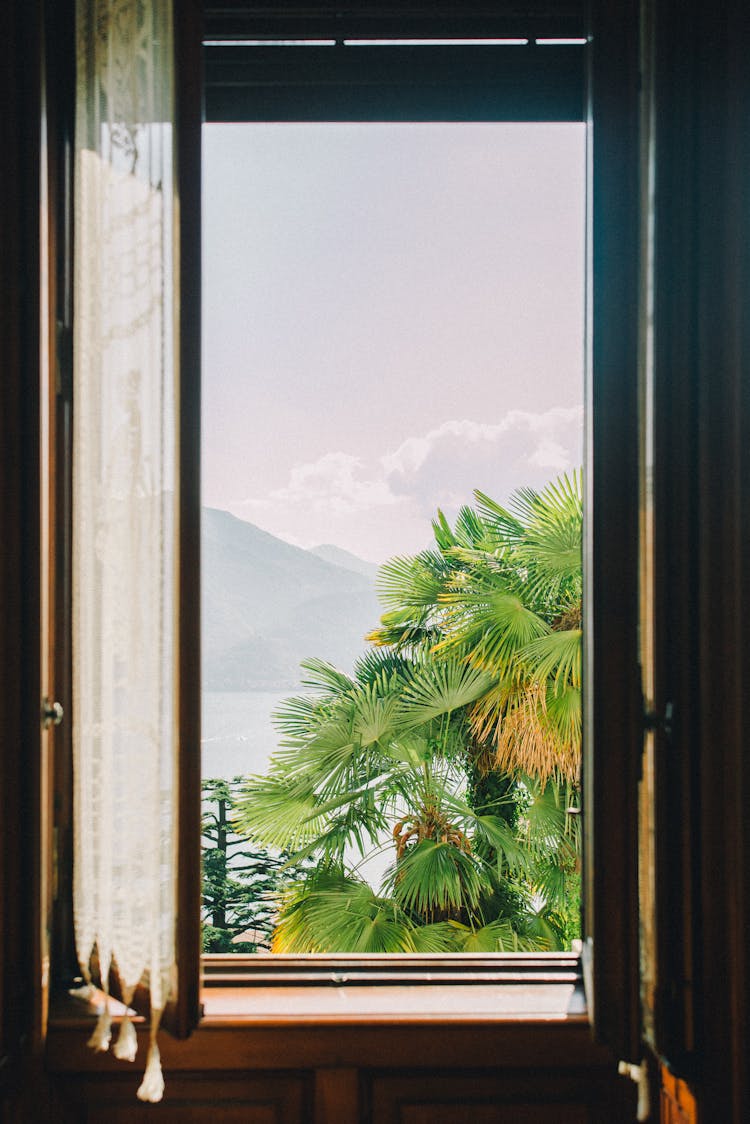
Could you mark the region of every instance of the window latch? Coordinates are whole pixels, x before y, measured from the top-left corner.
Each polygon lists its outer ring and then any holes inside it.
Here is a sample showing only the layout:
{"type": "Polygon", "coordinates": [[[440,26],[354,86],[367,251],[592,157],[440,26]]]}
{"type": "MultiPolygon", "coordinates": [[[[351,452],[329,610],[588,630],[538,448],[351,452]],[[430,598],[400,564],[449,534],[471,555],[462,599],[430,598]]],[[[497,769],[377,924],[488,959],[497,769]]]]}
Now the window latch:
{"type": "Polygon", "coordinates": [[[663,713],[653,710],[649,710],[644,705],[643,722],[644,731],[661,731],[667,738],[671,738],[673,730],[673,725],[674,707],[672,702],[668,701],[664,706],[663,713]]]}
{"type": "Polygon", "coordinates": [[[45,696],[42,700],[40,717],[42,729],[45,730],[52,726],[59,726],[62,721],[64,714],[62,705],[56,701],[52,702],[45,696]]]}

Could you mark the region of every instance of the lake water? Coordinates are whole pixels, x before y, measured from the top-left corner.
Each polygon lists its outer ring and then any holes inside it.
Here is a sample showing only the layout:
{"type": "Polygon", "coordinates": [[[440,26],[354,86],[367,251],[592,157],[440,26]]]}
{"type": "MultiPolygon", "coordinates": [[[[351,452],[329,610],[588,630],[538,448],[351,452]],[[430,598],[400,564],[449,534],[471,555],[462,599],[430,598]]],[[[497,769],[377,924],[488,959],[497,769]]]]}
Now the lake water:
{"type": "MultiPolygon", "coordinates": [[[[230,779],[238,775],[261,774],[267,770],[269,760],[277,745],[279,736],[273,724],[271,714],[284,700],[294,695],[296,690],[290,688],[283,692],[203,692],[202,776],[207,779],[216,778],[230,779]]],[[[392,839],[388,832],[383,839],[384,851],[373,855],[366,863],[361,864],[361,857],[352,851],[348,856],[353,865],[359,865],[359,873],[376,888],[393,857],[392,839]]]]}
{"type": "Polygon", "coordinates": [[[203,692],[202,774],[204,778],[219,778],[230,779],[235,776],[266,772],[270,757],[278,744],[278,734],[273,725],[271,715],[281,702],[295,693],[293,689],[282,692],[203,692]]]}

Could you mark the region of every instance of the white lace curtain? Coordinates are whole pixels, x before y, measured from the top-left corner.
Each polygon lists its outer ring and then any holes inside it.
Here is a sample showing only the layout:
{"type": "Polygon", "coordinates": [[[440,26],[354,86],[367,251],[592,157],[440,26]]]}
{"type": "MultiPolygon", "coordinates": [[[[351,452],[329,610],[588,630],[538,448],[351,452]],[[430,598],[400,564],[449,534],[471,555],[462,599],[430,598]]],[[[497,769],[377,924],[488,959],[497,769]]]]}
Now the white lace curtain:
{"type": "MultiPolygon", "coordinates": [[[[171,0],[77,0],[77,94],[75,160],[75,291],[73,481],[73,610],[74,908],[78,959],[88,987],[93,956],[105,994],[111,970],[116,973],[126,1005],[140,983],[150,989],[151,1037],[144,1080],[137,1094],[144,1100],[159,1100],[164,1089],[155,1034],[175,977],[176,810],[175,755],[176,407],[174,288],[173,60],[171,0]]],[[[123,1017],[114,1051],[117,1057],[134,1061],[137,1047],[135,1028],[123,1017]]],[[[112,1036],[108,995],[89,1045],[106,1051],[112,1036]]]]}

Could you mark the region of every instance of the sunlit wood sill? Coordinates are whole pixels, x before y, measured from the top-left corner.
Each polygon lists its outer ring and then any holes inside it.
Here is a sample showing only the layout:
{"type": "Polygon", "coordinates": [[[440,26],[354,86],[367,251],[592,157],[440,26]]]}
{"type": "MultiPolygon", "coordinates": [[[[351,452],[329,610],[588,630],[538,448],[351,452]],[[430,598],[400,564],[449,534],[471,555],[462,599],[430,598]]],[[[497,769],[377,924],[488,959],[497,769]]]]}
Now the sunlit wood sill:
{"type": "MultiPolygon", "coordinates": [[[[532,1059],[545,1056],[550,1065],[610,1065],[607,1052],[593,1043],[584,1000],[578,956],[537,957],[475,957],[472,962],[410,957],[269,958],[264,965],[255,960],[205,958],[204,1017],[190,1038],[182,1042],[160,1033],[160,1045],[165,1068],[174,1072],[202,1070],[237,1071],[335,1066],[496,1066],[500,1057],[505,1065],[526,1068],[532,1059]]],[[[59,1073],[122,1071],[122,1065],[109,1055],[95,1055],[85,1046],[97,1009],[64,995],[53,1004],[47,1042],[47,1066],[59,1073]]],[[[139,1019],[140,1052],[145,1051],[147,1028],[139,1019]]]]}
{"type": "MultiPolygon", "coordinates": [[[[574,954],[510,955],[500,956],[422,957],[362,956],[240,958],[231,957],[204,957],[203,1016],[198,1032],[233,1028],[315,1027],[451,1025],[541,1023],[588,1024],[579,959],[574,954]]],[[[97,1001],[86,1002],[61,994],[52,1005],[49,1030],[53,1036],[68,1029],[89,1027],[97,1014],[97,1001]]],[[[125,1009],[112,1001],[111,1008],[114,1018],[125,1009]]]]}
{"type": "Polygon", "coordinates": [[[285,1024],[422,1023],[587,1019],[579,958],[574,954],[506,954],[497,956],[471,955],[453,956],[282,956],[264,957],[208,956],[203,958],[204,976],[202,995],[205,1023],[285,1024]]]}

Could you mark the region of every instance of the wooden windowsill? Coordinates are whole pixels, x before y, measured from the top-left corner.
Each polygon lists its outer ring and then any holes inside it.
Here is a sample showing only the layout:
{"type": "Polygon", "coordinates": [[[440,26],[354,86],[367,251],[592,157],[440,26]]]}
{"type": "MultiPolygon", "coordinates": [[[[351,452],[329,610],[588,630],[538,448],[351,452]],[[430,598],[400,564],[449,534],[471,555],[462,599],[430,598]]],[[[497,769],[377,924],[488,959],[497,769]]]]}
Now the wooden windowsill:
{"type": "Polygon", "coordinates": [[[302,987],[213,988],[202,992],[204,1015],[201,1025],[306,1025],[381,1024],[468,1023],[529,1020],[588,1021],[583,996],[573,985],[515,985],[437,984],[415,989],[403,984],[360,987],[316,988],[302,987]]]}
{"type": "MultiPolygon", "coordinates": [[[[541,1051],[549,1053],[550,1064],[603,1064],[604,1052],[592,1042],[577,957],[475,958],[472,973],[443,958],[361,958],[274,959],[262,964],[234,959],[206,958],[206,981],[201,993],[204,1015],[197,1030],[184,1042],[159,1034],[165,1069],[177,1071],[299,1068],[309,1066],[376,1064],[382,1066],[455,1064],[465,1054],[463,1064],[495,1065],[499,1056],[523,1067],[541,1051]]],[[[47,1066],[54,1072],[98,1072],[123,1068],[110,1054],[96,1055],[85,1046],[98,1006],[60,994],[52,1005],[47,1043],[47,1066]]],[[[145,1054],[147,1026],[137,1018],[138,1037],[145,1054]]]]}
{"type": "Polygon", "coordinates": [[[201,994],[205,1023],[228,1025],[233,1022],[259,1025],[361,1023],[409,1023],[526,1020],[587,1020],[579,957],[574,954],[511,954],[491,956],[477,954],[453,956],[284,956],[262,957],[211,956],[203,957],[204,983],[201,994]]]}
{"type": "MultiPolygon", "coordinates": [[[[471,972],[456,980],[455,966],[444,959],[438,964],[419,958],[389,958],[380,966],[375,958],[331,958],[326,962],[269,960],[265,966],[206,958],[206,980],[201,995],[205,1014],[199,1026],[186,1041],[177,1041],[165,1032],[159,1035],[163,1064],[167,1073],[291,1071],[343,1066],[384,1070],[409,1066],[421,1069],[514,1067],[522,1071],[539,1064],[541,1056],[550,1067],[609,1070],[614,1063],[607,1050],[594,1043],[584,1001],[578,957],[492,958],[488,966],[476,958],[471,972]],[[503,978],[504,982],[484,981],[482,967],[503,978]],[[399,971],[412,982],[398,982],[399,971]],[[257,974],[248,976],[243,967],[252,968],[257,974]]],[[[62,1074],[126,1073],[111,1053],[95,1054],[86,1046],[97,1008],[63,994],[52,1005],[46,1048],[47,1070],[62,1074]]],[[[145,1057],[148,1030],[143,1020],[137,1020],[140,1058],[145,1057]]]]}

